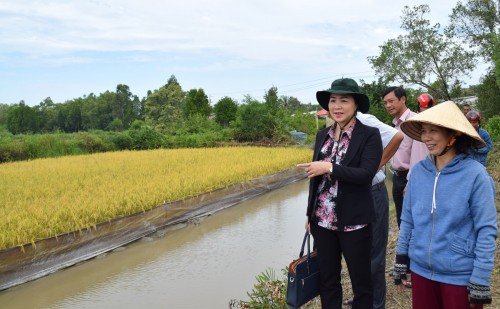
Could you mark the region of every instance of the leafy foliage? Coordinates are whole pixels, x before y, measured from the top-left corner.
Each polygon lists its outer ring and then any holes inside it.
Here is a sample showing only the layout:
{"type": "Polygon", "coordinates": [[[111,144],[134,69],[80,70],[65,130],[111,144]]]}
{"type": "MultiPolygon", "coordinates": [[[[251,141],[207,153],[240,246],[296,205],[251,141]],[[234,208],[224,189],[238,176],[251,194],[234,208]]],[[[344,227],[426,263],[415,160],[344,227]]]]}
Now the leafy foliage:
{"type": "Polygon", "coordinates": [[[325,123],[323,119],[320,126],[320,121],[316,122],[316,116],[313,114],[307,113],[302,110],[298,110],[297,112],[290,117],[289,123],[290,127],[297,131],[301,132],[305,132],[309,136],[315,136],[318,130],[325,127],[325,123]]]}
{"type": "Polygon", "coordinates": [[[9,131],[15,134],[36,132],[37,128],[37,121],[35,111],[30,107],[21,102],[21,103],[15,105],[10,108],[7,115],[7,127],[9,131]]]}
{"type": "Polygon", "coordinates": [[[291,138],[287,130],[288,124],[288,117],[285,111],[282,107],[278,95],[276,86],[268,90],[264,96],[265,101],[262,103],[248,96],[245,99],[247,103],[240,106],[237,112],[236,120],[233,124],[234,132],[234,138],[238,141],[244,142],[253,141],[264,141],[281,142],[291,138]]]}
{"type": "Polygon", "coordinates": [[[482,83],[476,86],[475,89],[478,95],[478,99],[477,106],[482,115],[487,118],[500,115],[500,85],[497,80],[494,72],[491,71],[481,79],[482,83]]]}
{"type": "Polygon", "coordinates": [[[191,89],[186,95],[183,107],[183,113],[185,118],[188,118],[194,115],[198,114],[207,117],[211,114],[211,107],[208,98],[203,89],[199,89],[191,89]]]}
{"type": "Polygon", "coordinates": [[[301,102],[295,97],[291,96],[281,96],[280,99],[281,104],[288,112],[293,113],[299,110],[302,106],[301,102]]]}
{"type": "Polygon", "coordinates": [[[144,116],[146,123],[161,132],[166,133],[171,133],[175,131],[177,124],[181,118],[181,105],[184,98],[184,93],[180,85],[177,81],[173,75],[166,84],[153,92],[154,93],[149,93],[144,103],[144,116]]]}
{"type": "Polygon", "coordinates": [[[143,126],[136,130],[130,130],[128,133],[132,140],[131,147],[132,150],[138,150],[155,149],[160,148],[164,145],[165,141],[165,137],[160,133],[149,126],[143,126]]]}
{"type": "Polygon", "coordinates": [[[500,116],[496,116],[489,119],[488,120],[484,128],[489,133],[492,140],[492,141],[496,142],[500,141],[500,116]]]}
{"type": "Polygon", "coordinates": [[[115,97],[113,101],[112,109],[113,123],[118,118],[121,122],[122,128],[128,128],[134,120],[140,116],[141,112],[141,103],[138,98],[138,97],[132,94],[128,86],[123,84],[119,84],[116,89],[116,93],[115,97]]]}
{"type": "Polygon", "coordinates": [[[265,138],[269,139],[272,138],[273,128],[271,124],[272,122],[272,118],[268,111],[267,107],[263,104],[257,101],[253,101],[239,107],[234,125],[234,136],[237,141],[257,141],[265,138]]]}
{"type": "Polygon", "coordinates": [[[439,98],[451,99],[451,84],[460,83],[459,77],[470,74],[476,64],[473,52],[465,50],[460,44],[451,38],[446,37],[442,32],[439,24],[431,25],[429,20],[424,17],[431,12],[428,5],[421,5],[411,8],[404,6],[401,29],[407,31],[407,35],[400,35],[395,39],[390,39],[381,46],[381,55],[367,58],[377,74],[383,76],[386,82],[396,81],[408,84],[416,84],[439,94],[439,98]],[[438,82],[434,84],[427,81],[434,79],[438,82]]]}
{"type": "Polygon", "coordinates": [[[500,42],[498,38],[500,27],[500,2],[492,0],[469,0],[462,3],[460,0],[453,9],[450,15],[450,23],[446,30],[449,35],[453,35],[469,43],[469,46],[476,49],[487,61],[495,60],[495,49],[499,47],[500,42]]]}
{"type": "Polygon", "coordinates": [[[256,276],[257,283],[254,284],[254,287],[251,292],[246,292],[250,299],[249,301],[230,301],[230,308],[260,308],[264,309],[271,308],[288,308],[286,302],[287,275],[288,271],[286,268],[282,270],[284,278],[278,279],[273,269],[268,269],[256,276]]]}
{"type": "Polygon", "coordinates": [[[179,127],[175,133],[177,135],[187,135],[192,134],[203,133],[213,131],[220,131],[220,126],[213,120],[208,119],[207,116],[198,113],[190,116],[190,117],[179,123],[179,127]]]}
{"type": "Polygon", "coordinates": [[[220,124],[221,126],[225,128],[229,127],[230,122],[235,120],[238,108],[237,102],[230,98],[226,96],[218,101],[214,106],[215,118],[216,122],[220,124]]]}

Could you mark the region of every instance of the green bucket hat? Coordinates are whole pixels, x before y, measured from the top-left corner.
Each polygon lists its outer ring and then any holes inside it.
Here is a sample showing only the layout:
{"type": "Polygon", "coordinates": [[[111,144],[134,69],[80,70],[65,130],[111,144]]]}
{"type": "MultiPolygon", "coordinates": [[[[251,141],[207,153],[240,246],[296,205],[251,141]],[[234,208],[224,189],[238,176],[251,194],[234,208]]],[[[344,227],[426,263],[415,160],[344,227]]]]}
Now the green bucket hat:
{"type": "Polygon", "coordinates": [[[348,94],[354,96],[357,105],[360,112],[364,113],[368,112],[369,108],[369,99],[365,94],[361,93],[358,85],[353,79],[347,78],[343,78],[332,81],[331,88],[323,91],[317,91],[316,96],[318,102],[325,110],[329,110],[328,107],[329,100],[332,93],[337,94],[348,94]]]}

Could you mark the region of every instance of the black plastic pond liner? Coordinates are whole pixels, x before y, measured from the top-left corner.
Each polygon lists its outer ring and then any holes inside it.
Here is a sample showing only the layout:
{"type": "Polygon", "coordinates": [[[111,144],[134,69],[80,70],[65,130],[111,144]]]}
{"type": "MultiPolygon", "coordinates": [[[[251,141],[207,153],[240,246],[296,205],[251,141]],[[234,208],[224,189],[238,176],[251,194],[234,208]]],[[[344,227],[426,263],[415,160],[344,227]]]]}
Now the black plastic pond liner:
{"type": "Polygon", "coordinates": [[[303,179],[307,176],[302,169],[294,168],[282,172],[257,178],[253,180],[233,185],[193,197],[178,201],[161,205],[153,209],[143,212],[101,223],[94,228],[89,228],[38,241],[32,244],[5,249],[0,251],[0,290],[4,290],[42,277],[64,268],[74,265],[135,241],[141,238],[180,223],[185,223],[198,217],[206,216],[299,180],[303,179]]]}

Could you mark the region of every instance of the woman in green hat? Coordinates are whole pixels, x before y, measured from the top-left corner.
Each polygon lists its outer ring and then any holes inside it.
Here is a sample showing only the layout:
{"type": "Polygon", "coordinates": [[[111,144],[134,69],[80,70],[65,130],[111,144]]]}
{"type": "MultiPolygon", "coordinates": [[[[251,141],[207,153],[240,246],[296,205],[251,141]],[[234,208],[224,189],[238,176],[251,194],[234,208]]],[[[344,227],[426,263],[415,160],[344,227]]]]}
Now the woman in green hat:
{"type": "Polygon", "coordinates": [[[305,169],[310,179],[310,184],[306,222],[306,227],[313,236],[317,252],[320,277],[320,293],[322,308],[342,308],[341,261],[343,255],[349,271],[354,296],[351,308],[373,308],[373,293],[371,275],[371,254],[372,230],[370,224],[374,219],[374,207],[371,190],[371,184],[380,164],[383,149],[379,130],[365,125],[355,117],[358,110],[365,114],[369,108],[369,101],[367,96],[361,93],[356,82],[348,77],[333,81],[330,89],[317,92],[316,96],[319,103],[330,115],[335,123],[317,133],[312,162],[297,165],[305,169]]]}

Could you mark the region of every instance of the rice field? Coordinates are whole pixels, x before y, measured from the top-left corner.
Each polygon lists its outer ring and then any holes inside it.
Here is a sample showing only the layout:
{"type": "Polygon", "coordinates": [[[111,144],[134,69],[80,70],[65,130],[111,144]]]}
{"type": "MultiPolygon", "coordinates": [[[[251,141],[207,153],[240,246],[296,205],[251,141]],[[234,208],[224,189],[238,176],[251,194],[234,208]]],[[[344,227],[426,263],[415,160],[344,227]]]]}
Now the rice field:
{"type": "Polygon", "coordinates": [[[308,148],[228,147],[224,148],[178,149],[142,151],[129,151],[35,160],[31,161],[8,163],[0,165],[0,250],[11,247],[25,244],[71,231],[92,227],[101,222],[147,210],[166,202],[170,202],[192,196],[265,175],[271,174],[294,167],[297,163],[309,161],[312,153],[308,148]]]}

